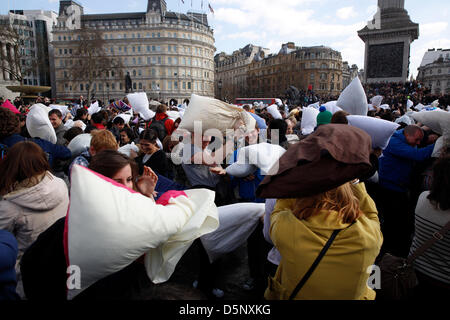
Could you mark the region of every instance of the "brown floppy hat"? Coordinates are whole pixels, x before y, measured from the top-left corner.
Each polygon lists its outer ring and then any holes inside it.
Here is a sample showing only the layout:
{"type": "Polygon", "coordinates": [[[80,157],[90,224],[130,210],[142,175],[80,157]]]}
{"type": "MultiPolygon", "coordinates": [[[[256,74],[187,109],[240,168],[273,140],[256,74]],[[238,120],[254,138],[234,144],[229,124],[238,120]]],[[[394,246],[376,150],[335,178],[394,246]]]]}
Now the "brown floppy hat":
{"type": "Polygon", "coordinates": [[[266,176],[257,189],[256,194],[260,198],[297,198],[309,196],[325,192],[336,188],[345,183],[363,176],[372,169],[370,161],[371,145],[371,137],[361,129],[343,124],[328,124],[319,127],[314,133],[298,143],[290,146],[286,153],[279,159],[279,171],[274,176],[266,176]]]}

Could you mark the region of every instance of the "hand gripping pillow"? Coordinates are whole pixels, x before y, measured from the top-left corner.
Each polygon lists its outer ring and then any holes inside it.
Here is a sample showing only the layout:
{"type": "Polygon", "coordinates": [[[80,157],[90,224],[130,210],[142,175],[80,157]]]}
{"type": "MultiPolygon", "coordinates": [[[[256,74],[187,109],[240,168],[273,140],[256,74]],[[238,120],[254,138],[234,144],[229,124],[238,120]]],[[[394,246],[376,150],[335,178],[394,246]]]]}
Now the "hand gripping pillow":
{"type": "Polygon", "coordinates": [[[92,103],[88,109],[88,112],[90,115],[94,115],[92,114],[99,112],[101,110],[101,106],[100,108],[99,104],[97,100],[96,102],[92,103]]]}
{"type": "Polygon", "coordinates": [[[319,110],[311,107],[303,108],[301,126],[302,134],[305,135],[311,134],[314,130],[314,129],[317,125],[317,115],[319,114],[319,110]]]}
{"type": "Polygon", "coordinates": [[[89,149],[91,140],[92,138],[91,134],[80,134],[71,140],[67,147],[71,151],[72,155],[73,156],[77,156],[86,151],[89,149]]]}
{"type": "Polygon", "coordinates": [[[351,115],[347,117],[349,125],[360,128],[369,134],[372,140],[372,148],[380,148],[384,150],[387,146],[391,137],[399,127],[399,124],[388,121],[381,119],[371,117],[363,116],[357,116],[351,115]]]}
{"type": "Polygon", "coordinates": [[[439,109],[435,109],[438,111],[428,112],[416,112],[411,115],[412,118],[417,121],[428,127],[433,131],[438,134],[444,136],[444,140],[450,141],[450,113],[439,109]]]}
{"type": "Polygon", "coordinates": [[[157,283],[165,281],[191,242],[205,233],[214,231],[218,226],[218,212],[213,202],[214,192],[206,190],[194,190],[185,195],[176,194],[168,199],[166,206],[156,204],[153,200],[123,186],[86,168],[74,165],[71,175],[71,196],[64,234],[64,248],[68,265],[79,266],[81,273],[81,291],[109,275],[121,270],[146,253],[145,262],[147,272],[151,280],[157,283]],[[152,261],[154,256],[156,261],[152,261]]]}
{"type": "Polygon", "coordinates": [[[332,113],[333,114],[337,112],[342,110],[343,109],[337,106],[337,101],[330,101],[326,103],[322,106],[325,106],[326,110],[332,113]]]}
{"type": "Polygon", "coordinates": [[[265,210],[265,203],[238,203],[218,208],[218,213],[220,225],[218,229],[211,233],[203,235],[200,239],[209,257],[210,262],[213,262],[222,255],[233,251],[243,245],[251,234],[255,229],[260,219],[264,214],[265,210]]]}
{"type": "Polygon", "coordinates": [[[352,115],[357,115],[366,116],[368,111],[367,104],[367,98],[363,87],[358,77],[356,77],[344,90],[341,94],[337,102],[337,105],[347,112],[352,115]]]}
{"type": "Polygon", "coordinates": [[[222,101],[215,99],[192,94],[189,104],[185,111],[181,122],[179,126],[180,129],[185,129],[191,132],[194,132],[194,122],[201,122],[201,127],[203,132],[209,129],[217,129],[223,133],[221,134],[226,134],[227,129],[236,129],[240,128],[245,132],[249,132],[255,129],[256,120],[245,111],[241,108],[233,106],[222,101]]]}
{"type": "Polygon", "coordinates": [[[156,114],[156,113],[150,110],[147,95],[145,92],[139,92],[141,93],[136,93],[128,94],[127,97],[129,101],[130,105],[135,112],[139,113],[142,118],[146,121],[147,121],[153,118],[156,114]]]}
{"type": "Polygon", "coordinates": [[[272,105],[268,107],[267,110],[271,116],[275,119],[282,119],[282,116],[278,109],[278,106],[276,105],[272,105]]]}
{"type": "Polygon", "coordinates": [[[54,129],[49,119],[48,114],[49,110],[45,105],[41,104],[36,104],[31,107],[26,119],[26,125],[29,133],[31,137],[36,138],[40,138],[48,141],[56,145],[57,139],[56,134],[54,129]]]}

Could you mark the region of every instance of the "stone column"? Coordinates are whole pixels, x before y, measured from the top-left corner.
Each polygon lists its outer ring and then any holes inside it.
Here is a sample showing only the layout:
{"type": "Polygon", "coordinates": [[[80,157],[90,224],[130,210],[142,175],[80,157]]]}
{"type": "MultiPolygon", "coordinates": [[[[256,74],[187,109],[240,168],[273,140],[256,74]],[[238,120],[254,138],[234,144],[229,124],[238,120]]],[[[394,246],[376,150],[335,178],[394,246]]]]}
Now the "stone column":
{"type": "Polygon", "coordinates": [[[378,0],[378,5],[382,10],[391,8],[395,8],[404,9],[404,0],[378,0]]]}

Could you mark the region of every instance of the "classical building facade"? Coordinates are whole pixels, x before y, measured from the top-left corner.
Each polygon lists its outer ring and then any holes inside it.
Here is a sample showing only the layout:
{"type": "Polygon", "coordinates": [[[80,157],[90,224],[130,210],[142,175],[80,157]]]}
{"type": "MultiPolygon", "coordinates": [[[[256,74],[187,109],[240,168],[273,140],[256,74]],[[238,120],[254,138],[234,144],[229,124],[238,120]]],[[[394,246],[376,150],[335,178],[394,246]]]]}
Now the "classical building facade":
{"type": "Polygon", "coordinates": [[[353,64],[351,67],[346,60],[345,62],[344,60],[343,64],[342,83],[342,87],[340,88],[344,89],[350,84],[353,79],[359,76],[359,72],[358,68],[356,64],[353,64]]]}
{"type": "MultiPolygon", "coordinates": [[[[14,10],[5,15],[0,16],[0,23],[4,26],[8,25],[15,29],[20,38],[21,45],[18,47],[20,59],[20,64],[23,71],[24,69],[22,83],[25,85],[50,86],[54,85],[53,73],[52,56],[53,50],[51,44],[52,36],[51,31],[53,26],[56,22],[57,15],[54,11],[32,10],[14,10]]],[[[8,85],[12,85],[21,84],[17,81],[13,80],[11,75],[3,69],[0,73],[0,94],[11,99],[19,94],[13,93],[5,88],[8,85]]],[[[4,39],[0,41],[1,63],[6,65],[11,56],[15,54],[11,42],[4,39]]]]}
{"type": "Polygon", "coordinates": [[[424,83],[427,88],[431,89],[432,94],[440,95],[441,94],[450,94],[450,49],[431,49],[426,52],[424,56],[421,64],[418,69],[419,73],[418,72],[417,80],[424,83]]]}
{"type": "Polygon", "coordinates": [[[322,96],[334,96],[339,94],[342,89],[342,82],[343,66],[341,53],[328,47],[323,46],[307,47],[296,47],[294,43],[290,43],[284,44],[278,54],[272,54],[259,61],[253,61],[248,68],[248,80],[249,96],[256,97],[283,97],[289,86],[293,86],[300,90],[306,91],[310,89],[322,96]]]}
{"type": "Polygon", "coordinates": [[[67,79],[68,70],[73,64],[71,54],[77,39],[77,33],[83,28],[100,30],[106,42],[105,50],[109,56],[121,59],[121,70],[100,75],[92,88],[96,98],[105,100],[124,98],[125,92],[125,77],[129,72],[133,84],[131,89],[135,92],[145,92],[151,98],[167,100],[173,98],[179,100],[190,97],[192,93],[214,97],[214,40],[213,31],[208,24],[207,15],[189,12],[185,14],[168,12],[165,0],[148,0],[147,11],[134,13],[101,14],[85,15],[82,6],[74,1],[60,1],[60,8],[57,26],[54,29],[55,66],[56,72],[58,98],[73,98],[87,94],[86,82],[81,79],[67,79]]]}
{"type": "Polygon", "coordinates": [[[270,50],[265,48],[249,44],[245,47],[235,51],[230,56],[223,52],[220,53],[215,56],[215,91],[217,99],[232,101],[239,97],[248,97],[249,92],[247,78],[249,64],[254,61],[260,61],[268,55],[270,50]]]}

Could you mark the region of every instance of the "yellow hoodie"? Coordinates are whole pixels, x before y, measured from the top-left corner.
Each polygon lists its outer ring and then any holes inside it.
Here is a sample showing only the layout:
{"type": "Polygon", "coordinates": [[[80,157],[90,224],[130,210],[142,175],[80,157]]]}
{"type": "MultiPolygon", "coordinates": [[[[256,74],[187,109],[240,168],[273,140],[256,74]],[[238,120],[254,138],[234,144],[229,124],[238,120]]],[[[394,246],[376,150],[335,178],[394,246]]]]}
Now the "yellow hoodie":
{"type": "Polygon", "coordinates": [[[271,238],[280,253],[282,258],[274,278],[269,280],[269,284],[264,297],[269,300],[278,299],[284,300],[288,298],[303,276],[309,269],[335,229],[344,229],[338,235],[322,260],[295,299],[314,300],[332,300],[375,299],[375,292],[366,285],[369,275],[367,271],[369,266],[373,265],[382,245],[382,235],[376,207],[374,202],[367,193],[364,184],[360,183],[352,188],[355,195],[360,200],[360,207],[364,214],[351,226],[342,222],[336,211],[323,211],[304,220],[300,220],[293,215],[292,211],[296,199],[278,200],[271,217],[271,238]]]}

